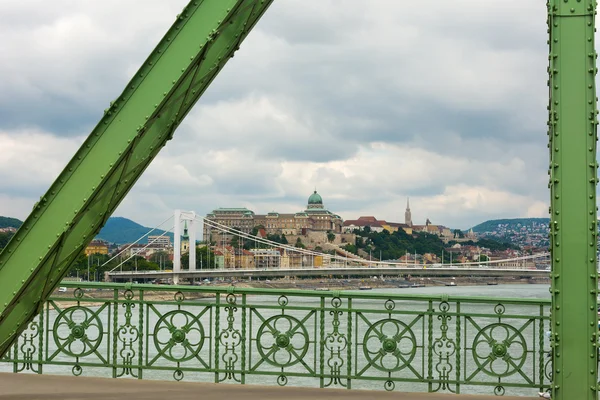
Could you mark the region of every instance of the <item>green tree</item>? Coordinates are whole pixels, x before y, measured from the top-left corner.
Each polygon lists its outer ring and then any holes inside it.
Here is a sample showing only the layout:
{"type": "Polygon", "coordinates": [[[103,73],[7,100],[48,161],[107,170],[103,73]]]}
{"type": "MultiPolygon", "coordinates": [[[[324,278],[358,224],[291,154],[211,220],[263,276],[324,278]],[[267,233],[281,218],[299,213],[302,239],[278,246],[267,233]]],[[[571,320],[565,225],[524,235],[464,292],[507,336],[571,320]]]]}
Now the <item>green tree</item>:
{"type": "Polygon", "coordinates": [[[357,246],[350,243],[349,243],[344,246],[343,245],[343,249],[349,252],[354,254],[358,254],[358,250],[357,246]]]}
{"type": "Polygon", "coordinates": [[[463,232],[459,229],[455,229],[453,232],[454,237],[455,236],[458,235],[459,238],[464,238],[464,236],[463,232]]]}
{"type": "Polygon", "coordinates": [[[149,256],[149,260],[154,263],[158,265],[160,269],[167,270],[172,270],[173,266],[173,262],[171,261],[170,256],[166,251],[158,251],[149,256]]]}
{"type": "Polygon", "coordinates": [[[301,237],[298,237],[295,244],[295,247],[304,249],[305,247],[305,246],[302,242],[300,238],[301,237]]]}
{"type": "MultiPolygon", "coordinates": [[[[106,254],[93,254],[88,257],[83,253],[81,253],[70,266],[67,272],[66,277],[77,278],[84,280],[88,280],[88,271],[89,273],[89,279],[92,280],[104,281],[104,273],[110,271],[117,267],[126,271],[129,270],[134,270],[136,261],[134,258],[126,262],[120,267],[119,264],[127,257],[118,257],[110,261],[109,261],[112,257],[106,254]]],[[[138,270],[143,270],[149,268],[153,268],[146,265],[146,260],[143,262],[138,262],[138,270]]],[[[141,257],[137,256],[137,260],[144,259],[141,257]]]]}
{"type": "MultiPolygon", "coordinates": [[[[201,247],[196,247],[196,269],[215,269],[215,256],[211,249],[206,246],[201,247]]],[[[181,258],[181,265],[182,269],[189,269],[189,253],[184,253],[181,258]]]]}
{"type": "Polygon", "coordinates": [[[8,243],[13,235],[13,233],[11,232],[0,232],[0,250],[4,248],[8,243]]]}
{"type": "Polygon", "coordinates": [[[251,233],[253,236],[257,236],[260,229],[265,229],[263,225],[257,225],[255,226],[254,226],[251,232],[251,233]]]}
{"type": "Polygon", "coordinates": [[[123,271],[150,271],[152,270],[157,271],[160,269],[158,264],[148,261],[144,257],[140,256],[134,256],[123,264],[123,271]]]}
{"type": "Polygon", "coordinates": [[[335,233],[331,232],[333,231],[328,231],[327,234],[327,239],[329,243],[330,241],[330,243],[334,241],[336,237],[335,233]]]}

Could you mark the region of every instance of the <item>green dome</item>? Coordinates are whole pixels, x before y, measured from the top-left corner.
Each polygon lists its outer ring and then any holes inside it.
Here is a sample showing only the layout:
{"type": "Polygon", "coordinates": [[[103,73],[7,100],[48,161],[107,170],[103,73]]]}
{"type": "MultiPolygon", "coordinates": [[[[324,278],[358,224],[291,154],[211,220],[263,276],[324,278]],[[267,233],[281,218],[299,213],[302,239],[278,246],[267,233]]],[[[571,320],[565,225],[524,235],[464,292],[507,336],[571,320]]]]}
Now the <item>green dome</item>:
{"type": "Polygon", "coordinates": [[[313,194],[309,197],[308,202],[309,206],[311,204],[318,204],[322,205],[323,204],[322,197],[318,194],[316,190],[315,190],[313,194]]]}

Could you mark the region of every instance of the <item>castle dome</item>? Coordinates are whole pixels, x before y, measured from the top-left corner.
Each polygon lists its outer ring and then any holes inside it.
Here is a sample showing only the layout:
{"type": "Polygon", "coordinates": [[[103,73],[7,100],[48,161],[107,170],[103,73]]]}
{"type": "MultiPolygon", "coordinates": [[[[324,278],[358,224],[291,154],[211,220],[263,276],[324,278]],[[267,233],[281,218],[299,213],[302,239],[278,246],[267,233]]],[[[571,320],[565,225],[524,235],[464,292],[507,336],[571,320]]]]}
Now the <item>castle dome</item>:
{"type": "Polygon", "coordinates": [[[321,205],[323,204],[322,197],[318,194],[316,190],[315,190],[313,194],[309,197],[308,202],[309,205],[321,205]]]}

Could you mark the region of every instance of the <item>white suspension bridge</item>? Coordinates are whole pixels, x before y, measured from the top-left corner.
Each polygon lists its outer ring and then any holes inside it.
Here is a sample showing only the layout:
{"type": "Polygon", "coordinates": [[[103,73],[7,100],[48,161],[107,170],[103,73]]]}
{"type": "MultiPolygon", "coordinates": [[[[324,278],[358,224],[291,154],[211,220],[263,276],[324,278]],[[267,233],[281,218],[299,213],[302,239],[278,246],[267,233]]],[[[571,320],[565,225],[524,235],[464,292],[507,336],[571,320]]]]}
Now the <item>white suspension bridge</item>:
{"type": "Polygon", "coordinates": [[[183,279],[190,281],[197,279],[220,277],[250,277],[335,276],[384,276],[399,275],[426,276],[537,277],[549,277],[549,270],[525,267],[527,265],[549,262],[549,252],[511,258],[460,263],[452,263],[452,257],[450,253],[450,263],[444,263],[424,265],[416,262],[416,258],[410,262],[395,260],[384,260],[362,257],[349,252],[338,245],[325,241],[318,245],[329,252],[322,252],[280,243],[204,218],[191,211],[176,210],[174,214],[133,243],[123,248],[104,264],[106,264],[120,256],[122,261],[106,275],[111,281],[124,281],[158,279],[172,282],[176,284],[183,279]],[[123,264],[134,257],[156,248],[156,244],[170,232],[174,232],[173,259],[173,269],[157,271],[122,271],[123,264]],[[195,247],[197,226],[202,224],[221,235],[222,243],[210,246],[213,259],[206,259],[206,268],[197,268],[195,247]],[[182,248],[181,235],[182,222],[187,225],[189,234],[189,264],[187,269],[183,269],[181,263],[182,248]],[[174,222],[171,228],[156,236],[143,247],[137,244],[170,221],[174,222]],[[237,237],[238,248],[231,245],[232,237],[237,237]],[[253,244],[248,251],[243,248],[245,243],[253,244]],[[130,254],[127,258],[123,259],[123,254],[130,254]]]}

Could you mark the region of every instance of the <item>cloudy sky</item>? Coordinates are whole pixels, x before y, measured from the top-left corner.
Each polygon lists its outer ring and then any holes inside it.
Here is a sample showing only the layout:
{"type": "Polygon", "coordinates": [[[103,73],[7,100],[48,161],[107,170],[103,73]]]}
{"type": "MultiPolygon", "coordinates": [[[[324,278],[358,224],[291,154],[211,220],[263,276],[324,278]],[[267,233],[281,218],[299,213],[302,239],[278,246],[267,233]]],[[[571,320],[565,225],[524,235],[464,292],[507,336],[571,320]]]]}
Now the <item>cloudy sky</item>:
{"type": "MultiPolygon", "coordinates": [[[[324,199],[325,206],[348,220],[367,214],[391,221],[403,221],[407,196],[410,200],[415,224],[426,220],[464,229],[490,218],[546,216],[548,207],[546,130],[546,2],[530,0],[483,1],[479,0],[432,1],[376,0],[276,0],[176,133],[115,213],[153,227],[178,208],[204,214],[217,207],[248,207],[259,213],[301,211],[315,186],[324,199]]],[[[116,97],[183,8],[187,0],[1,0],[0,13],[0,215],[26,218],[34,202],[43,194],[103,114],[108,102],[116,97]]]]}

